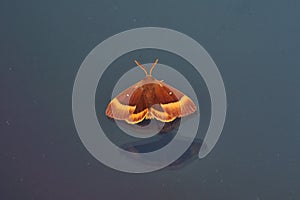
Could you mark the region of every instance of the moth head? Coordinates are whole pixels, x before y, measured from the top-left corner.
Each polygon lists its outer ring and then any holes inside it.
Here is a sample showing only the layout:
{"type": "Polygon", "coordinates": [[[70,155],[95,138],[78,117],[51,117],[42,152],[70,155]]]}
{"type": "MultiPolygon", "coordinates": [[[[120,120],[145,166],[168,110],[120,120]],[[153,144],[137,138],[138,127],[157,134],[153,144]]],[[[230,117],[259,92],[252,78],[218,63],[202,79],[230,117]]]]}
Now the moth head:
{"type": "Polygon", "coordinates": [[[146,76],[152,76],[152,72],[154,68],[157,64],[158,63],[158,59],[156,59],[152,65],[150,69],[149,74],[147,71],[145,67],[136,60],[133,61],[145,72],[146,76]]]}

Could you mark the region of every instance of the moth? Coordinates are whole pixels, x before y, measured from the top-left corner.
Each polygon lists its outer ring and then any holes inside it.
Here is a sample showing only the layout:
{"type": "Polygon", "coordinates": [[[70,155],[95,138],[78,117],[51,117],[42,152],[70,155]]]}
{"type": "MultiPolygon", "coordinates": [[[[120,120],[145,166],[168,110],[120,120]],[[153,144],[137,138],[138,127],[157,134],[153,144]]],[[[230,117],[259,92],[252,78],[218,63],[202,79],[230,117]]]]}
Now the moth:
{"type": "Polygon", "coordinates": [[[152,76],[152,72],[154,68],[158,62],[157,58],[152,65],[148,74],[145,67],[136,60],[135,59],[135,63],[144,71],[146,76],[143,79],[126,89],[110,101],[107,107],[106,111],[106,115],[110,118],[118,120],[123,120],[130,124],[136,124],[143,121],[145,119],[154,119],[158,120],[162,122],[170,122],[178,118],[184,117],[193,113],[197,110],[197,109],[193,101],[186,95],[177,89],[167,84],[162,80],[161,81],[156,79],[152,76]]]}

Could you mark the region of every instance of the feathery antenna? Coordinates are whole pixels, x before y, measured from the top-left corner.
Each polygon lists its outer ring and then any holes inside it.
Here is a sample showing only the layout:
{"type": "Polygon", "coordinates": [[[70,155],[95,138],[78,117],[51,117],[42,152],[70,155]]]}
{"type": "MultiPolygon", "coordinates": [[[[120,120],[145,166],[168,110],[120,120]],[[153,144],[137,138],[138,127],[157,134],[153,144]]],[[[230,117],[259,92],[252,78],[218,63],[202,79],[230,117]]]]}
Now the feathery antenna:
{"type": "Polygon", "coordinates": [[[153,69],[157,64],[158,62],[158,59],[156,59],[154,63],[152,65],[150,69],[150,72],[149,73],[151,77],[153,69]]]}
{"type": "Polygon", "coordinates": [[[148,73],[145,67],[136,60],[133,61],[145,72],[146,76],[148,75],[152,76],[150,75],[152,75],[153,68],[157,65],[158,61],[158,59],[156,59],[154,63],[152,65],[150,69],[150,70],[149,74],[148,73]]]}
{"type": "Polygon", "coordinates": [[[134,61],[145,73],[147,77],[148,73],[145,67],[142,65],[136,60],[134,60],[134,61]]]}

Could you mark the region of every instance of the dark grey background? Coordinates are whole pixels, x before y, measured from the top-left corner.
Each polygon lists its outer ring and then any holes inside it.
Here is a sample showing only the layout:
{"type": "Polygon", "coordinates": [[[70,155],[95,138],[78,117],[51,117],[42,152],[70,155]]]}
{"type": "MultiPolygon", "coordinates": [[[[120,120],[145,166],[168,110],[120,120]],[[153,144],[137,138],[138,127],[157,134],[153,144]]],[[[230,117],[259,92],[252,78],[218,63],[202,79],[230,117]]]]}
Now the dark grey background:
{"type": "MultiPolygon", "coordinates": [[[[299,133],[300,111],[299,77],[300,51],[299,1],[254,1],[238,0],[181,2],[169,1],[30,1],[7,1],[0,1],[0,86],[1,90],[0,107],[0,199],[174,199],[255,199],[300,199],[299,185],[299,172],[300,162],[299,155],[300,137],[299,133]],[[170,28],[184,33],[195,39],[206,48],[218,66],[224,80],[228,97],[228,114],[223,133],[214,150],[204,160],[196,160],[177,170],[164,169],[150,174],[127,174],[115,171],[102,165],[89,154],[78,138],[73,122],[71,108],[71,96],[73,83],[77,70],[88,52],[107,37],[128,29],[145,26],[154,26],[170,28]]],[[[132,60],[122,60],[125,66],[132,66],[132,60]]],[[[154,58],[150,56],[143,62],[151,62],[154,58]]]]}

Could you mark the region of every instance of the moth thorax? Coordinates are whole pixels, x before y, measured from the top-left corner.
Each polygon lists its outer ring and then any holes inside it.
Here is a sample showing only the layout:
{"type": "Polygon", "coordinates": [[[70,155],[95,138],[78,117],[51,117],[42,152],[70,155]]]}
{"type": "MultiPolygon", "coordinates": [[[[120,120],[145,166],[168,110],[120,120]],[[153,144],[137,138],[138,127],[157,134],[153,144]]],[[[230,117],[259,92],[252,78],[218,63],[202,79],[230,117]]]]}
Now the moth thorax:
{"type": "Polygon", "coordinates": [[[147,92],[145,92],[145,94],[147,101],[148,107],[150,107],[155,104],[154,97],[153,99],[154,95],[154,91],[151,89],[147,88],[147,92]]]}

